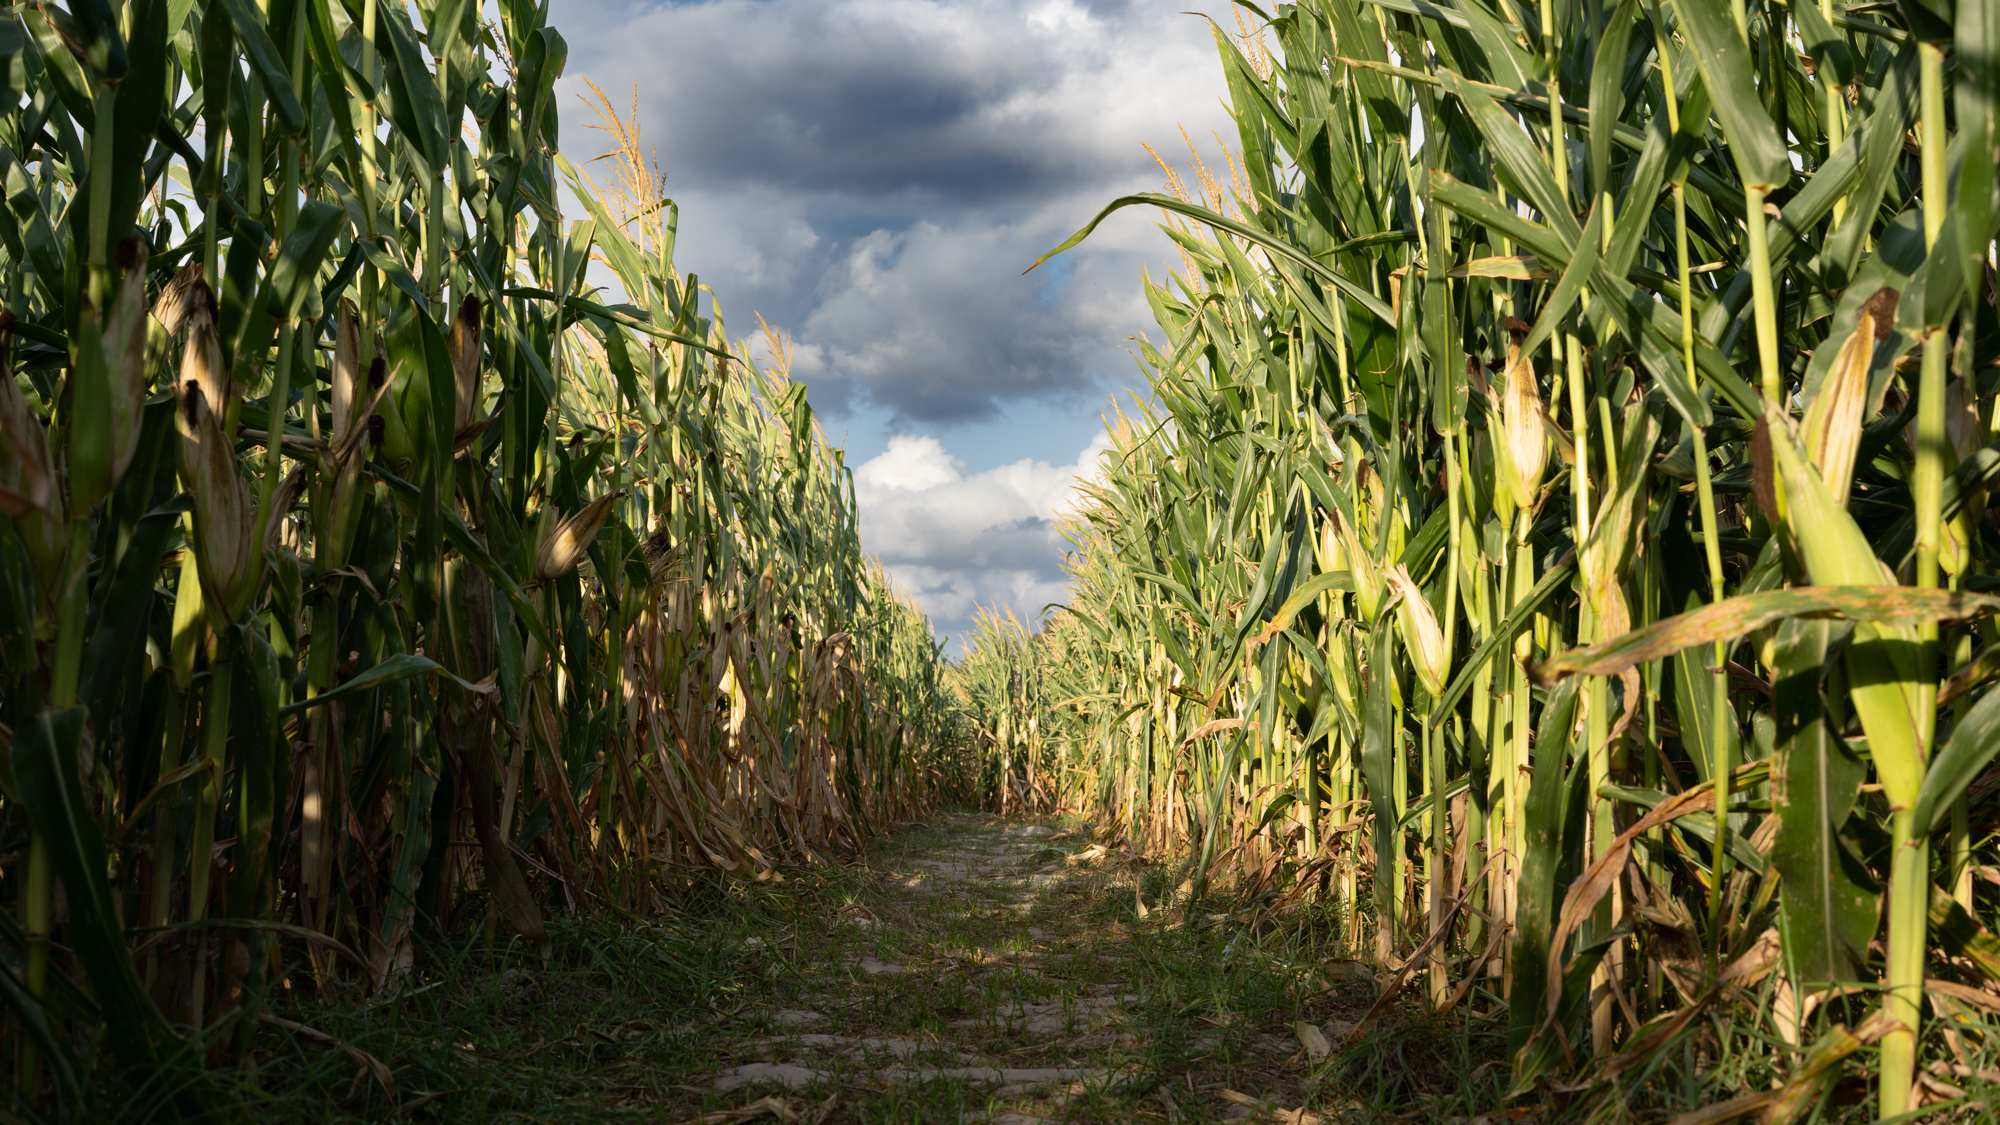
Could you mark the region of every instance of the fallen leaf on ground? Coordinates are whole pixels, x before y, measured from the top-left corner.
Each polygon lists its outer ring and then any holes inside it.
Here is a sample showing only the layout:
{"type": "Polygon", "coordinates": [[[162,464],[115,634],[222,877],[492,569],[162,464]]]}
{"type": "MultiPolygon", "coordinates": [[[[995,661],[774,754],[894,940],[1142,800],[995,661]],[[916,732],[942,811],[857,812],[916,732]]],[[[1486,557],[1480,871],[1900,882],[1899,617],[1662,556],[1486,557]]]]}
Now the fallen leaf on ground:
{"type": "Polygon", "coordinates": [[[1253,1110],[1262,1117],[1288,1125],[1319,1125],[1321,1119],[1303,1106],[1290,1110],[1269,1108],[1261,1101],[1247,1094],[1226,1088],[1220,1091],[1220,1096],[1226,1100],[1253,1110]]]}
{"type": "Polygon", "coordinates": [[[1310,1023],[1301,1021],[1295,1024],[1295,1032],[1309,1059],[1315,1062],[1322,1060],[1330,1053],[1331,1045],[1325,1034],[1317,1027],[1310,1023]]]}
{"type": "Polygon", "coordinates": [[[685,1120],[679,1125],[724,1125],[728,1123],[743,1122],[772,1118],[787,1125],[802,1125],[803,1120],[795,1107],[800,1104],[787,1099],[771,1095],[737,1109],[716,1111],[685,1120]]]}

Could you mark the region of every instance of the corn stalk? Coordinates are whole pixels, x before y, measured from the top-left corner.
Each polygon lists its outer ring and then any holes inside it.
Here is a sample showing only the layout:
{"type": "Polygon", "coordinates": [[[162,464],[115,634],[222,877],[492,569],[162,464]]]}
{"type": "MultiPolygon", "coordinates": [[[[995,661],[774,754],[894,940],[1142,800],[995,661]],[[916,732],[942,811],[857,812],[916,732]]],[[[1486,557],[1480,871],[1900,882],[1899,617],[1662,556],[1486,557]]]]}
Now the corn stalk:
{"type": "Polygon", "coordinates": [[[986,624],[966,662],[974,681],[1040,683],[1039,737],[1057,800],[1191,858],[1193,895],[1224,887],[1282,912],[1323,893],[1353,917],[1350,944],[1393,969],[1421,953],[1437,1008],[1497,1000],[1511,1027],[1515,1084],[1611,1081],[1661,1058],[1706,1008],[1775,973],[1797,1077],[1758,1108],[1775,1121],[1808,1109],[1854,1047],[1806,1058],[1817,1034],[1879,1041],[1878,1106],[1884,1117],[1920,1107],[1942,1002],[1925,988],[1994,914],[1962,873],[1989,860],[2000,703],[1988,689],[1995,532],[1983,500],[2000,462],[1994,443],[1996,79],[1992,4],[1922,0],[1859,11],[1815,3],[1316,0],[1257,10],[1254,30],[1215,36],[1236,122],[1228,178],[1169,169],[1168,190],[1116,199],[1057,253],[1124,207],[1158,208],[1185,267],[1146,289],[1161,335],[1142,349],[1151,395],[1114,429],[1113,451],[1073,525],[1075,599],[1031,639],[986,624]],[[1880,1009],[1849,1032],[1820,1000],[1850,983],[1879,986],[1880,1009]]]}
{"type": "Polygon", "coordinates": [[[0,823],[13,916],[0,936],[14,1091],[25,1107],[76,1111],[102,1092],[78,1046],[98,1036],[143,1094],[126,1112],[228,1113],[229,1098],[202,1068],[241,1059],[275,981],[393,991],[419,966],[420,936],[482,931],[551,953],[551,916],[606,908],[648,914],[695,875],[781,880],[780,867],[862,847],[871,834],[966,792],[973,754],[961,738],[928,622],[860,550],[852,479],[779,354],[758,359],[672,257],[678,213],[642,160],[635,121],[592,107],[619,139],[605,190],[561,156],[555,87],[567,49],[538,4],[78,0],[14,6],[0,23],[0,168],[9,197],[0,217],[0,592],[0,823]],[[590,260],[609,264],[623,300],[583,284],[590,260]],[[572,196],[587,218],[565,222],[556,201],[572,196]]]}

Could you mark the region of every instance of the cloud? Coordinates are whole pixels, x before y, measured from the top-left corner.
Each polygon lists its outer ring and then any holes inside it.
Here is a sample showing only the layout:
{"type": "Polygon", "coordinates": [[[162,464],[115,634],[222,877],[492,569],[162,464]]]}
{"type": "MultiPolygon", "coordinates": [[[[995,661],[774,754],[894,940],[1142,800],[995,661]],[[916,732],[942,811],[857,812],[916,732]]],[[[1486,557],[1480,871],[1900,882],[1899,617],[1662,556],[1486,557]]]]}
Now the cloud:
{"type": "Polygon", "coordinates": [[[1109,440],[1100,435],[1067,466],[1026,459],[970,475],[935,436],[901,436],[892,438],[887,450],[854,470],[863,542],[930,617],[935,629],[957,650],[970,629],[977,607],[1007,607],[1023,620],[1032,623],[1044,605],[1068,601],[1067,577],[1062,568],[1063,541],[1057,522],[1070,511],[1078,480],[1094,477],[1109,440]]]}
{"type": "Polygon", "coordinates": [[[696,160],[689,173],[706,185],[755,183],[844,196],[857,205],[907,208],[921,195],[955,208],[1042,196],[1144,166],[1134,138],[1171,139],[1179,111],[1195,104],[1185,93],[1211,79],[1220,89],[1208,33],[1201,23],[1153,0],[730,0],[646,6],[571,0],[554,13],[571,45],[571,72],[584,70],[614,93],[637,81],[642,103],[670,111],[649,118],[673,154],[696,160]]]}
{"type": "Polygon", "coordinates": [[[1118,194],[1157,187],[1161,175],[1140,143],[1178,149],[1180,123],[1202,138],[1224,124],[1221,79],[1207,25],[1158,0],[717,0],[649,6],[605,0],[556,0],[554,19],[572,45],[563,84],[563,141],[572,152],[595,151],[577,95],[587,74],[621,107],[636,82],[641,115],[682,211],[677,259],[714,289],[731,324],[746,327],[754,310],[796,335],[798,370],[818,410],[836,417],[867,408],[904,433],[996,419],[1019,401],[1087,407],[1132,377],[1121,343],[1151,323],[1136,277],[1144,263],[1166,264],[1172,250],[1144,216],[1120,217],[1076,252],[1026,278],[1020,272],[1118,194]]]}

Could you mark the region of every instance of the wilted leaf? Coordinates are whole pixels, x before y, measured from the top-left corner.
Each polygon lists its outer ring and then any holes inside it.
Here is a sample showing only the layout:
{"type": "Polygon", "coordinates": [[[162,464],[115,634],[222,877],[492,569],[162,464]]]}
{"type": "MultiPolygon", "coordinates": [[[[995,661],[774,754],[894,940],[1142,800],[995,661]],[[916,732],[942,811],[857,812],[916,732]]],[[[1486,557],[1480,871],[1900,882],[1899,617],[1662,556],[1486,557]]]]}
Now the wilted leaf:
{"type": "Polygon", "coordinates": [[[1572,675],[1608,675],[1700,645],[1732,641],[1788,618],[1801,617],[1908,625],[1929,621],[1963,621],[2000,609],[2000,597],[1969,592],[1896,586],[1804,586],[1734,597],[1661,621],[1600,645],[1576,649],[1531,668],[1538,683],[1552,683],[1572,675]]]}

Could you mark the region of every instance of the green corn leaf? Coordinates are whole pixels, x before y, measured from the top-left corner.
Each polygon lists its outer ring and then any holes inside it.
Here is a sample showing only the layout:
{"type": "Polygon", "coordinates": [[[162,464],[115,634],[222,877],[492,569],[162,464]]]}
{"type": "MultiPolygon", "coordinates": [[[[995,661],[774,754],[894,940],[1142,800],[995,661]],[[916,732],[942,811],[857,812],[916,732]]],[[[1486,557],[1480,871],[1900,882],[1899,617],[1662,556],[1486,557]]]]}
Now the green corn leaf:
{"type": "Polygon", "coordinates": [[[1470,26],[1470,20],[1455,6],[1448,7],[1430,3],[1425,0],[1360,0],[1366,3],[1389,10],[1434,19],[1449,26],[1463,29],[1470,26]]]}
{"type": "MultiPolygon", "coordinates": [[[[1652,300],[1630,284],[1607,275],[1601,264],[1591,275],[1592,288],[1628,337],[1637,337],[1642,361],[1689,424],[1707,426],[1713,418],[1706,402],[1686,377],[1680,346],[1679,315],[1659,301],[1652,300]]],[[[1490,194],[1461,183],[1441,173],[1433,173],[1437,198],[1467,218],[1505,234],[1533,251],[1539,260],[1554,265],[1567,265],[1571,251],[1549,230],[1496,205],[1490,194]]],[[[1698,370],[1741,412],[1754,414],[1758,409],[1756,392],[1749,388],[1712,344],[1698,335],[1695,352],[1698,370]]]]}
{"type": "Polygon", "coordinates": [[[1031,271],[1049,258],[1081,243],[1111,214],[1127,206],[1150,205],[1195,219],[1207,225],[1257,244],[1275,256],[1283,257],[1320,280],[1337,288],[1348,298],[1375,316],[1382,324],[1394,328],[1398,322],[1395,313],[1373,293],[1291,245],[1264,232],[1227,218],[1206,208],[1187,203],[1173,196],[1156,193],[1139,193],[1118,198],[1102,210],[1085,226],[1059,246],[1046,253],[1024,272],[1031,271]]]}
{"type": "Polygon", "coordinates": [[[1931,621],[1965,621],[2000,609],[2000,597],[1963,591],[1886,585],[1809,585],[1733,597],[1623,635],[1603,644],[1571,650],[1536,666],[1533,673],[1541,682],[1552,683],[1573,675],[1615,675],[1624,670],[1696,646],[1735,641],[1753,632],[1792,618],[1826,619],[1908,626],[1931,621]]]}
{"type": "MultiPolygon", "coordinates": [[[[585,297],[573,295],[561,301],[564,307],[583,316],[608,324],[620,326],[660,340],[680,344],[701,350],[719,359],[732,360],[738,358],[727,349],[718,347],[706,341],[658,328],[646,321],[591,300],[585,297]]],[[[549,301],[556,301],[553,291],[531,287],[510,287],[500,291],[501,295],[524,297],[549,301]]]]}
{"type": "Polygon", "coordinates": [[[314,67],[326,96],[326,105],[335,133],[346,155],[350,176],[357,178],[360,174],[359,147],[356,141],[357,129],[352,112],[352,101],[356,99],[365,104],[374,102],[376,94],[372,84],[352,67],[340,53],[333,27],[329,0],[307,0],[306,32],[314,67]]]}
{"type": "Polygon", "coordinates": [[[1719,746],[1716,719],[1718,702],[1717,677],[1707,666],[1707,654],[1690,647],[1674,655],[1673,668],[1676,712],[1680,719],[1681,737],[1698,776],[1705,781],[1709,779],[1719,752],[1727,750],[1727,760],[1736,761],[1741,739],[1739,725],[1732,713],[1722,724],[1719,746]]]}
{"type": "Polygon", "coordinates": [[[1874,937],[1880,912],[1879,889],[1840,834],[1866,771],[1838,734],[1839,715],[1828,713],[1822,702],[1822,685],[1837,627],[1830,621],[1793,618],[1780,628],[1775,651],[1778,664],[1775,711],[1778,749],[1772,798],[1779,820],[1778,836],[1771,846],[1770,860],[1783,876],[1780,930],[1791,971],[1802,981],[1859,980],[1866,967],[1868,942],[1874,937]]]}
{"type": "Polygon", "coordinates": [[[1278,189],[1272,173],[1277,157],[1269,147],[1272,143],[1296,151],[1298,131],[1280,104],[1274,101],[1239,46],[1214,20],[1209,21],[1221,60],[1232,103],[1247,110],[1254,106],[1256,111],[1239,113],[1237,133],[1241,163],[1248,180],[1253,202],[1257,204],[1260,217],[1265,204],[1276,202],[1278,189]]]}
{"type": "Polygon", "coordinates": [[[1524,808],[1525,853],[1518,885],[1517,926],[1514,942],[1516,971],[1508,1042],[1515,1053],[1515,1081],[1517,1085],[1547,1065],[1548,1047],[1527,1051],[1542,1021],[1550,951],[1547,944],[1555,925],[1562,887],[1559,873],[1567,847],[1566,836],[1578,829],[1589,770],[1582,762],[1566,766],[1577,699],[1573,684],[1564,684],[1546,704],[1534,744],[1534,764],[1524,808]]]}
{"type": "MultiPolygon", "coordinates": [[[[1635,26],[1634,13],[1637,0],[1621,0],[1607,17],[1595,49],[1590,74],[1589,101],[1591,122],[1616,122],[1623,111],[1624,93],[1622,83],[1625,74],[1628,49],[1635,26]]],[[[1611,157],[1613,130],[1593,127],[1586,138],[1593,210],[1600,198],[1610,195],[1615,199],[1617,189],[1611,178],[1611,157]]]]}
{"type": "Polygon", "coordinates": [[[112,179],[107,228],[110,245],[106,254],[136,223],[143,197],[149,186],[146,170],[148,153],[152,148],[157,124],[166,105],[168,74],[168,0],[136,0],[128,6],[130,65],[120,81],[113,111],[115,127],[110,168],[112,179]]]}
{"type": "Polygon", "coordinates": [[[297,320],[306,299],[312,292],[325,256],[346,222],[346,211],[337,204],[321,201],[309,201],[301,209],[289,234],[281,246],[266,283],[266,306],[271,315],[282,320],[297,320]]]}
{"type": "Polygon", "coordinates": [[[1959,220],[1957,250],[1967,292],[1979,291],[1986,264],[1986,251],[2000,225],[2000,12],[1982,0],[1958,0],[1952,28],[1958,71],[1953,82],[1957,126],[1962,147],[1953,211],[1959,220]]]}
{"type": "Polygon", "coordinates": [[[1766,111],[1756,80],[1751,46],[1744,41],[1724,0],[1675,0],[1679,28],[1689,41],[1743,184],[1768,190],[1784,185],[1792,173],[1788,150],[1766,111]]]}
{"type": "Polygon", "coordinates": [[[1952,805],[2000,753],[2000,692],[1988,692],[1957,722],[1944,746],[1927,766],[1914,810],[1916,832],[1927,835],[1941,826],[1952,805]]]}
{"type": "Polygon", "coordinates": [[[1897,9],[1915,39],[1922,42],[1949,44],[1953,39],[1952,0],[1897,0],[1897,9]]]}
{"type": "Polygon", "coordinates": [[[250,0],[217,0],[227,13],[237,37],[264,86],[266,95],[272,102],[287,132],[294,135],[304,134],[308,125],[307,113],[293,93],[291,75],[280,50],[272,40],[262,13],[250,0]]]}
{"type": "MultiPolygon", "coordinates": [[[[72,0],[65,30],[88,64],[105,79],[115,82],[124,79],[129,64],[127,46],[120,32],[118,15],[108,0],[72,0]]],[[[52,22],[60,17],[60,12],[47,15],[52,22]]]]}
{"type": "Polygon", "coordinates": [[[552,103],[554,82],[562,75],[567,60],[567,44],[554,28],[538,28],[525,36],[527,50],[515,52],[521,60],[516,100],[521,111],[522,135],[528,151],[514,153],[525,165],[541,152],[544,145],[552,150],[556,144],[555,114],[552,103]]]}
{"type": "Polygon", "coordinates": [[[115,606],[118,610],[102,617],[90,631],[78,696],[88,704],[95,730],[111,731],[114,711],[128,674],[142,651],[151,615],[144,609],[151,603],[161,557],[172,534],[179,530],[181,515],[193,510],[192,503],[184,494],[154,509],[138,521],[104,595],[103,606],[115,606]]]}
{"type": "MultiPolygon", "coordinates": [[[[15,732],[11,764],[28,813],[47,848],[51,866],[64,885],[69,906],[68,942],[90,978],[93,992],[106,1014],[109,1043],[122,1065],[156,1070],[181,1046],[140,981],[127,952],[118,912],[106,875],[108,868],[103,839],[78,783],[77,746],[83,735],[88,712],[81,708],[37,714],[15,732]]],[[[198,1086],[185,1092],[184,1101],[196,1106],[207,1096],[198,1086]]]]}
{"type": "Polygon", "coordinates": [[[1568,200],[1563,197],[1546,162],[1518,121],[1504,110],[1483,89],[1448,70],[1439,71],[1446,88],[1459,97],[1488,146],[1495,161],[1495,168],[1517,193],[1534,205],[1546,227],[1560,240],[1563,253],[1552,255],[1536,255],[1546,261],[1567,260],[1577,245],[1582,232],[1568,200]]]}
{"type": "Polygon", "coordinates": [[[378,269],[403,296],[409,299],[418,311],[425,314],[429,313],[429,301],[420,284],[410,270],[399,261],[385,248],[373,243],[360,242],[369,264],[378,269]]]}
{"type": "Polygon", "coordinates": [[[417,676],[434,673],[450,681],[462,689],[475,692],[492,690],[482,685],[474,685],[455,676],[427,657],[403,653],[392,655],[325,692],[296,701],[278,709],[277,715],[286,716],[303,713],[314,707],[417,676]]]}
{"type": "Polygon", "coordinates": [[[1953,956],[1965,958],[1990,980],[2000,982],[2000,941],[1948,893],[1933,886],[1928,913],[1930,929],[1940,944],[1953,956]]]}
{"type": "MultiPolygon", "coordinates": [[[[442,176],[451,163],[448,137],[456,133],[456,123],[445,120],[445,107],[437,85],[432,79],[405,9],[391,6],[378,10],[377,47],[384,70],[381,94],[386,95],[393,123],[432,176],[442,176]]],[[[248,0],[226,0],[240,5],[248,0]]]]}
{"type": "Polygon", "coordinates": [[[1533,329],[1520,346],[1522,355],[1535,355],[1547,341],[1584,291],[1599,262],[1605,216],[1600,206],[1593,205],[1578,241],[1575,255],[1569,259],[1557,284],[1536,320],[1533,329]]]}
{"type": "Polygon", "coordinates": [[[1517,39],[1518,32],[1476,1],[1453,5],[1453,13],[1463,18],[1465,29],[1483,53],[1491,80],[1504,89],[1526,90],[1537,83],[1537,65],[1517,39]]]}
{"type": "MultiPolygon", "coordinates": [[[[12,1011],[21,1031],[40,1053],[54,1082],[59,1102],[75,1105],[78,1099],[78,1073],[84,1070],[66,1038],[55,1034],[49,1006],[29,992],[14,972],[0,973],[0,1000],[12,1011]]],[[[15,927],[10,917],[4,920],[10,930],[15,927]]],[[[22,940],[14,943],[18,947],[26,943],[24,934],[22,940]]]]}
{"type": "Polygon", "coordinates": [[[1384,624],[1375,630],[1370,653],[1371,682],[1365,695],[1361,755],[1362,770],[1366,780],[1373,825],[1373,838],[1376,856],[1374,891],[1377,923],[1386,927],[1396,892],[1391,857],[1398,853],[1394,827],[1398,819],[1393,802],[1393,768],[1399,735],[1392,706],[1393,685],[1388,681],[1397,674],[1393,629],[1384,624]]]}
{"type": "Polygon", "coordinates": [[[1835,88],[1846,88],[1855,79],[1855,61],[1844,37],[1839,34],[1812,0],[1801,0],[1786,6],[1795,22],[1806,51],[1813,59],[1823,81],[1830,80],[1835,88]]]}
{"type": "MultiPolygon", "coordinates": [[[[1921,713],[1927,702],[1920,687],[1918,634],[1912,625],[1888,615],[1858,624],[1846,653],[1852,704],[1867,733],[1876,770],[1892,805],[1908,806],[1915,802],[1923,774],[1924,741],[1921,713]]],[[[1833,585],[1875,584],[1887,578],[1869,543],[1846,509],[1836,503],[1790,432],[1788,418],[1774,414],[1769,417],[1769,441],[1785,500],[1790,539],[1812,581],[1833,585]]],[[[1881,593],[1896,600],[1938,592],[1895,587],[1881,593]]]]}

